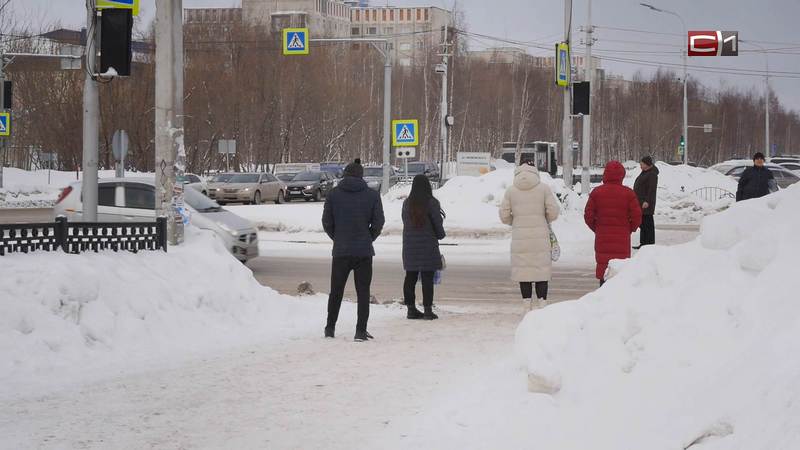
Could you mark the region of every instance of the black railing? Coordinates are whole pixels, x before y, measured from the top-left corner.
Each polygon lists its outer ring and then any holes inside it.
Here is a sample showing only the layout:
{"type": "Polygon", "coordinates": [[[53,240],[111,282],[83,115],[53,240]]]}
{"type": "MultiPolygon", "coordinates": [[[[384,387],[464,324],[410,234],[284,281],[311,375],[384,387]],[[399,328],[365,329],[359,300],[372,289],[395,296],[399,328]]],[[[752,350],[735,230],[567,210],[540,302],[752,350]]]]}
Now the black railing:
{"type": "Polygon", "coordinates": [[[0,256],[10,253],[26,253],[34,251],[55,251],[60,249],[64,252],[76,254],[81,252],[106,250],[135,252],[144,251],[167,250],[166,229],[166,218],[161,217],[152,222],[86,223],[81,222],[69,223],[65,217],[61,216],[53,223],[19,224],[0,224],[0,256]]]}
{"type": "Polygon", "coordinates": [[[691,192],[691,194],[707,202],[714,202],[722,199],[729,198],[735,198],[735,194],[725,189],[717,187],[704,187],[691,192]]]}

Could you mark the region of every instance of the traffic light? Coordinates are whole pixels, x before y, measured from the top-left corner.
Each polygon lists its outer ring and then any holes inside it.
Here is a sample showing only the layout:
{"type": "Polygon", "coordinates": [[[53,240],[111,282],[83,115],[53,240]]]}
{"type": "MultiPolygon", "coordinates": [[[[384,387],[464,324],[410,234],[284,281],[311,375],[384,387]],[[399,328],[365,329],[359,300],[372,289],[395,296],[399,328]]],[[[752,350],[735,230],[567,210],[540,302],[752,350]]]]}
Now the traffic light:
{"type": "Polygon", "coordinates": [[[8,110],[12,109],[12,103],[13,105],[12,96],[12,81],[4,80],[2,88],[2,109],[8,110]]]}
{"type": "Polygon", "coordinates": [[[101,13],[100,28],[100,73],[105,73],[112,67],[119,76],[130,76],[132,53],[131,42],[133,19],[131,9],[103,9],[101,13]]]}
{"type": "Polygon", "coordinates": [[[581,114],[586,115],[590,115],[590,82],[578,82],[573,84],[572,103],[572,114],[575,115],[581,114]]]}

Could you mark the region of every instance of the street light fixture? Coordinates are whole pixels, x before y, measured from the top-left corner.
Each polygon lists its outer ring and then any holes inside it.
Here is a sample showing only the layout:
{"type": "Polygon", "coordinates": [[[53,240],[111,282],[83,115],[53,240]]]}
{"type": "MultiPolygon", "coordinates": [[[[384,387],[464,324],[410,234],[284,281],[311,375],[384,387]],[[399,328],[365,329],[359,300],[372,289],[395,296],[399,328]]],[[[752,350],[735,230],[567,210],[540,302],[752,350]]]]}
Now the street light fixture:
{"type": "MultiPolygon", "coordinates": [[[[687,55],[688,41],[684,41],[682,52],[683,64],[683,70],[684,74],[683,79],[683,126],[684,148],[684,164],[688,164],[689,160],[688,153],[688,116],[687,85],[688,81],[687,62],[687,55]]],[[[688,39],[687,29],[685,21],[680,15],[675,12],[659,8],[647,3],[640,3],[640,5],[656,12],[663,13],[675,16],[681,21],[683,28],[683,36],[688,39]]]]}

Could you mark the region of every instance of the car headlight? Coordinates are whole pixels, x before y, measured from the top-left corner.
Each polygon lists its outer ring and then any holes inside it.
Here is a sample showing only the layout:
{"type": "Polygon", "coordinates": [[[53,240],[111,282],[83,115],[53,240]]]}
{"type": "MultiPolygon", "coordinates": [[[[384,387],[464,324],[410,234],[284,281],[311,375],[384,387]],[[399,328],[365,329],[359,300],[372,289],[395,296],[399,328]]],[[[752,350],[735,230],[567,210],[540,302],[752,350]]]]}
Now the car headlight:
{"type": "Polygon", "coordinates": [[[313,186],[312,185],[309,185],[305,186],[306,191],[307,190],[309,190],[313,189],[313,186]]]}
{"type": "Polygon", "coordinates": [[[244,188],[243,191],[245,192],[249,192],[250,190],[250,188],[244,188]]]}
{"type": "Polygon", "coordinates": [[[238,231],[231,228],[222,223],[218,223],[219,227],[224,231],[230,234],[231,236],[236,237],[240,234],[239,233],[238,231]]]}

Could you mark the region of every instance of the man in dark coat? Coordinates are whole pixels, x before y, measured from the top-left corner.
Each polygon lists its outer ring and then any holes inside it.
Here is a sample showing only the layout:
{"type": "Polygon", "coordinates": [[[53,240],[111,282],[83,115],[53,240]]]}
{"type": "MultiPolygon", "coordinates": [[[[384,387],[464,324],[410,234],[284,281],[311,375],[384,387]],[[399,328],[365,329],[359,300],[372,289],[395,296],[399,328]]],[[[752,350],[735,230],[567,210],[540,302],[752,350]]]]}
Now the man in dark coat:
{"type": "Polygon", "coordinates": [[[372,277],[372,259],[374,255],[373,241],[380,235],[385,221],[380,194],[369,188],[363,178],[364,169],[358,160],[346,166],[343,179],[327,196],[323,211],[322,224],[325,232],[333,241],[331,277],[331,285],[328,303],[328,313],[325,336],[333,338],[336,324],[349,273],[353,271],[357,296],[358,314],[355,337],[355,341],[364,341],[373,337],[367,332],[370,302],[370,288],[372,277]]]}
{"type": "Polygon", "coordinates": [[[642,217],[640,231],[640,245],[633,248],[637,249],[647,245],[651,245],[655,243],[655,233],[654,214],[657,196],[658,178],[659,170],[654,164],[652,157],[646,156],[641,159],[640,166],[642,171],[635,181],[634,186],[634,192],[636,193],[642,212],[642,217]]]}
{"type": "Polygon", "coordinates": [[[765,158],[762,153],[758,152],[753,156],[754,166],[746,168],[739,180],[736,196],[736,202],[755,198],[759,198],[767,195],[774,189],[775,185],[774,177],[770,170],[765,165],[765,158]]]}
{"type": "Polygon", "coordinates": [[[595,233],[596,275],[602,285],[605,280],[605,273],[610,259],[625,259],[631,257],[631,240],[630,235],[641,225],[642,213],[638,199],[634,191],[622,184],[625,174],[625,169],[619,161],[610,161],[606,166],[603,177],[603,184],[592,191],[586,206],[584,216],[587,226],[595,233]]]}

